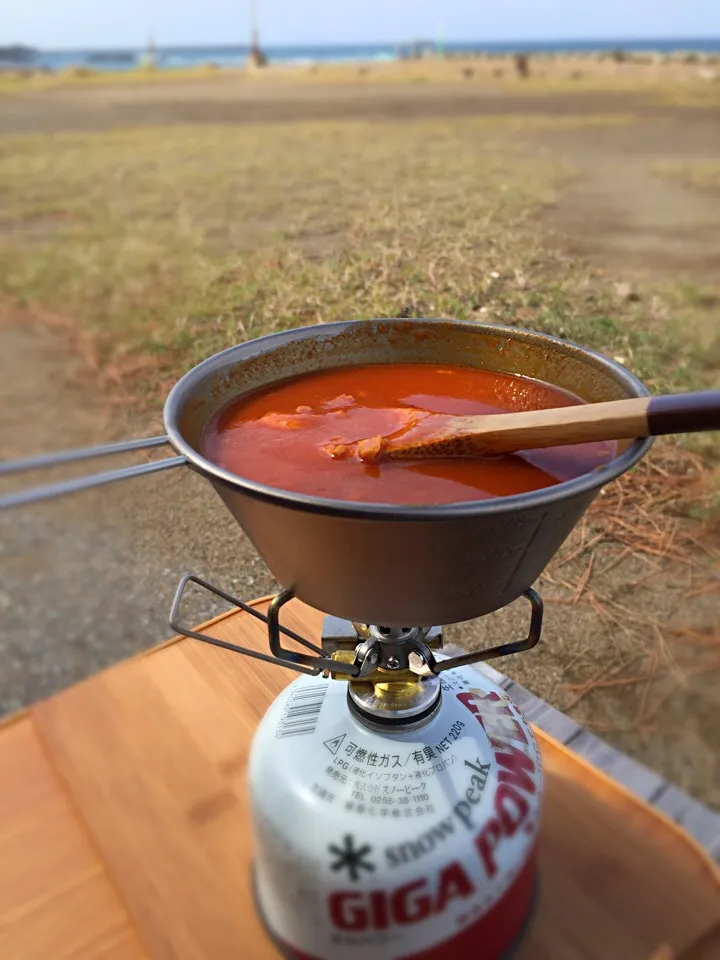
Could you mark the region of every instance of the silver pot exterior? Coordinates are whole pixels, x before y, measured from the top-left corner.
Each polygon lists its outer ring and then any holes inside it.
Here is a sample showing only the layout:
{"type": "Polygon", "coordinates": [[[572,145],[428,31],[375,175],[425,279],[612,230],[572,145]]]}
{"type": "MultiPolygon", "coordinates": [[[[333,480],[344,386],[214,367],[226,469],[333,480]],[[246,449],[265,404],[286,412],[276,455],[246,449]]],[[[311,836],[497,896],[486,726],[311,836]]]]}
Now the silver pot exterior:
{"type": "Polygon", "coordinates": [[[642,383],[617,363],[572,343],[524,330],[460,321],[432,320],[366,320],[300,328],[237,345],[201,363],[182,378],[172,391],[165,406],[165,425],[172,444],[213,485],[278,582],[311,606],[347,619],[391,626],[445,624],[471,619],[504,607],[530,587],[563,543],[603,485],[630,469],[650,447],[647,439],[624,444],[613,462],[580,478],[526,494],[492,500],[434,506],[400,506],[335,501],[273,489],[232,474],[207,461],[199,452],[203,429],[219,410],[235,398],[291,376],[334,367],[368,363],[419,362],[460,364],[533,377],[567,389],[590,403],[648,394],[642,383]]]}

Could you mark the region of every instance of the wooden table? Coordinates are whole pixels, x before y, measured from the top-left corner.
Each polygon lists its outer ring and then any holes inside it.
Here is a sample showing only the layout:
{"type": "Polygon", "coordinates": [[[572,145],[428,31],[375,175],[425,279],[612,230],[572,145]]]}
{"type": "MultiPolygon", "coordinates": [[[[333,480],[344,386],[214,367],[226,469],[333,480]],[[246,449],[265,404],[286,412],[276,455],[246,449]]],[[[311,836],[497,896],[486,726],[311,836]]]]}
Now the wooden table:
{"type": "MultiPolygon", "coordinates": [[[[251,850],[245,780],[248,751],[257,722],[275,695],[294,677],[289,671],[197,642],[178,638],[102,673],[6,721],[0,728],[0,953],[3,960],[262,960],[278,957],[255,916],[250,891],[251,850]]],[[[720,877],[708,857],[677,827],[539,731],[546,774],[546,799],[541,844],[541,892],[539,909],[517,960],[720,960],[720,877]]],[[[204,628],[220,638],[266,650],[265,627],[245,614],[235,613],[218,618],[204,628]]],[[[323,615],[295,601],[286,608],[284,623],[310,638],[319,634],[323,615]]]]}

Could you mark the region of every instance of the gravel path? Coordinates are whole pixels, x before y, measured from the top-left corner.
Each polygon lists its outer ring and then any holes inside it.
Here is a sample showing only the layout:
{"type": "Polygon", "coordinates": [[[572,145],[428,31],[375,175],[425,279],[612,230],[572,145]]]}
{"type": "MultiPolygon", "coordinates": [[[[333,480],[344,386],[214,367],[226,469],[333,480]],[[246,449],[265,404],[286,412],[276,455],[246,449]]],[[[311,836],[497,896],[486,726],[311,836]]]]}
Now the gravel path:
{"type": "MultiPolygon", "coordinates": [[[[0,714],[11,712],[170,636],[167,617],[177,581],[183,573],[192,571],[246,598],[270,592],[273,583],[250,545],[212,490],[198,477],[183,469],[125,482],[46,503],[2,512],[0,521],[0,714]]],[[[157,424],[130,424],[115,408],[89,405],[87,393],[72,382],[77,364],[54,336],[18,325],[0,324],[0,449],[4,458],[60,449],[157,432],[157,424]]],[[[202,596],[187,604],[187,623],[198,623],[223,609],[202,596]]],[[[71,475],[57,472],[23,476],[23,485],[71,475]]],[[[122,464],[115,459],[97,462],[96,470],[122,464]]]]}
{"type": "Polygon", "coordinates": [[[544,97],[503,91],[480,83],[314,83],[304,84],[266,78],[260,83],[249,83],[234,76],[220,76],[215,79],[142,84],[69,85],[0,98],[0,135],[37,132],[95,131],[131,127],[180,124],[284,123],[302,120],[362,120],[400,122],[421,118],[523,115],[541,113],[554,116],[632,112],[662,112],[667,108],[647,102],[647,98],[623,92],[575,92],[544,97]]]}

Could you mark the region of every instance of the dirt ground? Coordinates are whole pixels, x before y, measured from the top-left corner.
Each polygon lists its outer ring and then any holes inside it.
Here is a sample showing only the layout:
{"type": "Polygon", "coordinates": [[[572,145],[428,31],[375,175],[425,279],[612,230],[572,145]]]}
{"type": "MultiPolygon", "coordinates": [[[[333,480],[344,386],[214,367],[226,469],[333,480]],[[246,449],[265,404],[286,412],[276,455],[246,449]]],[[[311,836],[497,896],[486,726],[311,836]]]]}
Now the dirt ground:
{"type": "Polygon", "coordinates": [[[672,281],[682,275],[710,282],[717,280],[720,263],[720,197],[692,190],[653,172],[653,168],[665,161],[693,162],[718,159],[720,133],[717,114],[676,110],[661,116],[648,117],[637,123],[599,128],[582,134],[571,130],[544,133],[542,147],[566,155],[579,171],[578,179],[564,194],[550,215],[548,226],[562,238],[566,250],[626,276],[632,274],[672,281]]]}
{"type": "MultiPolygon", "coordinates": [[[[234,123],[332,117],[392,120],[421,117],[487,114],[637,114],[633,124],[516,135],[518,152],[550,152],[569,159],[579,173],[546,218],[547,237],[570,256],[582,255],[626,281],[639,274],[662,283],[683,275],[711,283],[720,265],[720,199],[653,175],[654,160],[720,159],[720,126],[716,111],[662,107],[628,95],[596,94],[521,97],[476,87],[414,86],[385,88],[241,86],[220,79],[210,83],[47,91],[0,99],[0,135],[171,123],[234,123]]],[[[234,525],[211,490],[190,472],[175,471],[0,515],[0,653],[5,668],[0,675],[0,713],[11,711],[168,636],[167,614],[178,577],[189,569],[246,598],[270,592],[274,584],[246,538],[234,525]]],[[[5,458],[158,432],[158,423],[133,419],[109,397],[90,390],[81,357],[66,334],[27,323],[27,316],[7,307],[0,323],[0,447],[5,458]]],[[[717,722],[720,703],[709,676],[701,675],[667,707],[669,720],[659,736],[630,728],[607,733],[626,749],[702,799],[720,806],[717,722]],[[688,722],[683,713],[684,697],[700,698],[704,705],[688,722]]],[[[614,630],[590,609],[548,603],[545,636],[538,651],[502,666],[540,695],[562,705],[563,666],[593,648],[599,659],[614,630]]],[[[679,615],[667,589],[667,575],[650,587],[638,587],[631,599],[633,611],[668,617],[679,615]]],[[[466,643],[489,642],[496,627],[488,623],[451,628],[450,634],[466,643]]],[[[619,581],[642,581],[649,569],[633,558],[614,572],[619,581]]],[[[217,613],[217,605],[201,598],[188,607],[188,623],[217,613]]],[[[498,632],[522,629],[522,614],[513,611],[497,616],[498,632]]]]}
{"type": "Polygon", "coordinates": [[[293,84],[280,79],[249,83],[222,76],[212,80],[174,83],[61,87],[0,98],[0,134],[40,132],[87,131],[149,125],[267,123],[327,119],[346,119],[394,121],[422,118],[525,114],[563,115],[639,112],[662,115],[671,109],[625,92],[592,92],[541,97],[506,92],[490,86],[451,83],[409,84],[389,83],[293,84]]]}

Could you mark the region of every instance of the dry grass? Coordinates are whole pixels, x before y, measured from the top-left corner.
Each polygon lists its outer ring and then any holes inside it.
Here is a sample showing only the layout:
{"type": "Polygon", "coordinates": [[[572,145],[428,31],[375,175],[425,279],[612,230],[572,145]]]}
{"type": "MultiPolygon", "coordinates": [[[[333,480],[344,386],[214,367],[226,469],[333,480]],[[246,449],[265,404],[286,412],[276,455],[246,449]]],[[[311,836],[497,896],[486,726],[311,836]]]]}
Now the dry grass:
{"type": "MultiPolygon", "coordinates": [[[[282,126],[175,128],[95,134],[17,137],[0,140],[0,293],[71,335],[94,375],[156,403],[185,367],[232,343],[289,326],[368,316],[449,316],[521,325],[564,336],[604,351],[637,372],[655,391],[715,383],[720,365],[710,344],[698,344],[688,332],[706,327],[717,308],[719,291],[680,283],[628,286],[554,250],[537,216],[574,173],[546,156],[518,151],[515,133],[531,126],[582,125],[584,118],[515,118],[500,120],[455,120],[406,123],[301,123],[282,126]]],[[[541,579],[541,592],[553,612],[538,652],[503,666],[546,698],[630,749],[621,738],[691,726],[687,743],[717,744],[716,684],[720,653],[716,628],[720,570],[713,523],[719,509],[714,475],[692,449],[659,443],[652,457],[600,497],[575,535],[541,579]]],[[[695,791],[713,802],[720,802],[713,773],[695,791]]],[[[662,768],[664,760],[648,747],[648,762],[662,768]]],[[[626,122],[627,118],[605,117],[590,122],[626,122]]]]}
{"type": "MultiPolygon", "coordinates": [[[[13,300],[72,318],[93,335],[99,363],[119,374],[126,366],[138,373],[137,356],[144,357],[140,384],[146,396],[158,397],[178,371],[232,342],[290,326],[364,316],[455,316],[522,325],[556,333],[620,356],[653,386],[682,386],[695,380],[694,347],[672,324],[663,297],[636,304],[618,296],[610,282],[552,252],[537,225],[537,214],[573,172],[550,159],[517,155],[511,134],[530,125],[583,124],[583,118],[427,121],[402,124],[324,123],[235,128],[170,128],[97,134],[12,137],[0,141],[0,291],[13,300]]],[[[674,310],[682,317],[688,298],[675,292],[674,310]]]]}
{"type": "Polygon", "coordinates": [[[0,97],[4,94],[15,94],[47,89],[57,84],[57,77],[39,72],[30,73],[21,71],[1,71],[0,76],[0,97]]]}
{"type": "MultiPolygon", "coordinates": [[[[658,90],[656,95],[658,100],[669,105],[696,108],[704,108],[717,109],[720,105],[720,83],[717,79],[710,82],[704,81],[692,81],[689,77],[686,81],[675,83],[666,83],[658,90]]],[[[716,69],[720,78],[720,69],[716,69]]]]}
{"type": "Polygon", "coordinates": [[[56,74],[44,74],[19,71],[0,74],[0,94],[52,87],[148,83],[159,84],[216,78],[221,75],[237,82],[311,84],[410,84],[479,86],[507,92],[541,96],[562,93],[616,92],[634,94],[680,105],[697,106],[720,106],[720,65],[716,58],[700,56],[696,62],[685,62],[685,56],[631,55],[625,62],[616,62],[610,55],[588,54],[535,54],[530,57],[530,76],[525,78],[518,77],[512,55],[490,55],[439,57],[434,59],[385,62],[291,65],[270,63],[265,69],[221,68],[211,62],[190,68],[160,69],[144,66],[121,72],[103,71],[85,67],[69,68],[56,74]]]}
{"type": "MultiPolygon", "coordinates": [[[[4,94],[15,94],[62,87],[122,85],[127,84],[170,84],[182,81],[200,81],[217,77],[220,69],[210,62],[193,67],[162,70],[149,66],[141,66],[135,69],[117,72],[101,70],[83,66],[69,67],[55,73],[21,70],[0,72],[0,96],[4,94]]],[[[222,69],[222,75],[239,81],[250,75],[245,70],[233,69],[222,69]]]]}
{"type": "Polygon", "coordinates": [[[692,678],[720,674],[720,630],[716,622],[706,620],[701,601],[720,595],[720,527],[717,523],[720,481],[717,470],[709,470],[701,457],[679,446],[665,442],[629,474],[604,490],[589,510],[576,537],[541,579],[549,586],[543,595],[546,602],[574,608],[587,607],[616,634],[613,651],[605,649],[600,666],[593,655],[568,666],[559,705],[579,716],[585,724],[604,733],[653,733],[655,722],[668,699],[687,692],[692,678]],[[670,617],[667,608],[653,614],[646,604],[635,603],[636,592],[657,586],[666,591],[670,582],[675,593],[670,617]],[[630,562],[639,574],[630,579],[611,575],[630,562]],[[682,622],[692,611],[701,615],[699,624],[682,622]],[[607,696],[613,691],[623,700],[623,710],[607,696]],[[565,566],[575,570],[575,576],[566,579],[565,566]]]}
{"type": "MultiPolygon", "coordinates": [[[[717,719],[720,706],[720,632],[717,627],[720,604],[720,473],[691,451],[673,443],[658,441],[650,454],[632,472],[606,487],[535,585],[546,605],[542,641],[531,654],[498,660],[493,663],[544,700],[703,801],[720,808],[717,719]]],[[[450,639],[475,649],[493,646],[499,638],[522,637],[527,631],[527,603],[519,602],[475,623],[448,628],[450,639]]]]}
{"type": "Polygon", "coordinates": [[[518,77],[512,56],[481,56],[465,59],[459,58],[352,65],[332,64],[301,67],[275,66],[251,75],[255,82],[281,79],[295,83],[366,84],[452,84],[514,94],[540,97],[561,94],[615,93],[633,95],[644,100],[658,100],[664,103],[700,107],[720,107],[720,63],[684,63],[682,58],[646,57],[634,62],[617,63],[612,58],[589,54],[584,56],[557,55],[531,56],[530,75],[525,79],[518,77]]]}
{"type": "MultiPolygon", "coordinates": [[[[691,451],[671,442],[658,441],[650,454],[633,471],[606,487],[535,585],[546,604],[542,641],[531,654],[494,661],[496,666],[545,700],[704,802],[720,807],[717,718],[720,707],[720,632],[717,625],[720,594],[720,471],[691,451]]],[[[449,628],[450,639],[475,649],[493,646],[500,637],[522,637],[527,632],[527,603],[520,602],[473,623],[449,628]]]]}
{"type": "Polygon", "coordinates": [[[716,191],[720,189],[720,161],[714,160],[698,160],[698,161],[682,163],[669,161],[660,162],[653,165],[653,169],[658,175],[680,180],[685,185],[703,189],[716,191]]]}
{"type": "Polygon", "coordinates": [[[556,170],[545,164],[518,163],[512,172],[487,147],[487,125],[437,123],[402,128],[331,124],[246,129],[156,130],[102,135],[18,138],[0,143],[0,178],[4,186],[0,269],[6,294],[38,301],[90,323],[101,336],[134,348],[172,354],[173,361],[190,362],[236,339],[295,324],[413,309],[421,293],[431,312],[451,312],[487,279],[483,275],[500,262],[508,230],[520,225],[535,204],[552,200],[556,170]],[[432,264],[436,280],[427,279],[432,264]]]}
{"type": "Polygon", "coordinates": [[[720,64],[713,58],[700,58],[699,62],[687,63],[682,56],[667,57],[647,55],[617,63],[612,57],[595,54],[577,55],[536,54],[529,57],[530,74],[526,79],[518,76],[512,55],[485,55],[367,64],[319,64],[301,67],[275,65],[251,75],[258,82],[282,78],[297,83],[366,84],[451,84],[489,88],[510,93],[541,96],[562,93],[628,93],[672,103],[710,106],[720,104],[720,64]]]}

